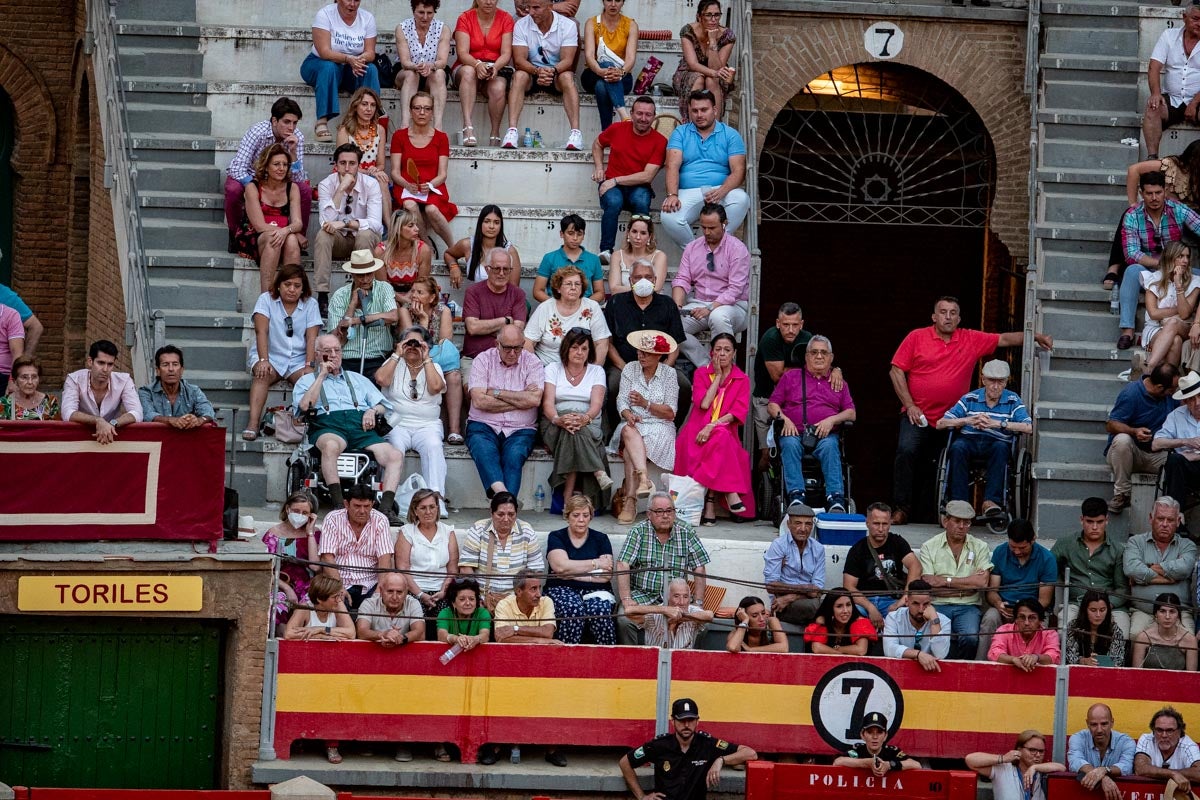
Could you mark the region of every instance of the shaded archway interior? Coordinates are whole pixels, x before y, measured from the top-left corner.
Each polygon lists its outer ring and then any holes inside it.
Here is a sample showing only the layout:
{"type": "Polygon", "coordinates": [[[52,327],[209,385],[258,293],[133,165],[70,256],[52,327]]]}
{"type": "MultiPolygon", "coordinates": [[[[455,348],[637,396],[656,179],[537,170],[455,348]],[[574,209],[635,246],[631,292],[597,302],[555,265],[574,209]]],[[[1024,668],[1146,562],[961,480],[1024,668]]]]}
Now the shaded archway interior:
{"type": "Polygon", "coordinates": [[[7,93],[0,89],[0,283],[8,284],[12,283],[14,176],[11,161],[15,145],[16,119],[14,107],[7,93]]]}
{"type": "Polygon", "coordinates": [[[1004,330],[1022,315],[1018,271],[1005,247],[986,228],[995,185],[995,153],[985,125],[967,101],[951,86],[921,70],[901,64],[875,62],[843,66],[818,76],[798,92],[776,118],[766,138],[760,162],[762,277],[762,327],[772,324],[780,304],[790,299],[802,304],[806,329],[828,335],[834,343],[835,363],[843,369],[855,400],[859,420],[848,440],[848,457],[854,466],[854,498],[861,505],[890,497],[899,405],[888,377],[891,355],[908,330],[928,323],[935,299],[942,294],[960,297],[965,326],[1004,330]]]}

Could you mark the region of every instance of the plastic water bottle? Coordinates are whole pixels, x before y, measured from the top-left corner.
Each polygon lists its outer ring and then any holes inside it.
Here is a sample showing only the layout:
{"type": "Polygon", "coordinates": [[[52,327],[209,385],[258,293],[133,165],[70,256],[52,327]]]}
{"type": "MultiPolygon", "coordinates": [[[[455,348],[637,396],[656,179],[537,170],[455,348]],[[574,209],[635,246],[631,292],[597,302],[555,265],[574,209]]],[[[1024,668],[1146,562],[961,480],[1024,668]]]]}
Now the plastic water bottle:
{"type": "Polygon", "coordinates": [[[459,644],[455,644],[444,652],[439,658],[441,664],[446,665],[463,651],[459,644]]]}
{"type": "Polygon", "coordinates": [[[1120,311],[1120,292],[1119,285],[1114,285],[1111,291],[1110,302],[1110,312],[1115,315],[1119,315],[1120,311]]]}
{"type": "Polygon", "coordinates": [[[519,764],[521,759],[520,749],[519,745],[513,745],[511,750],[510,759],[512,764],[519,764]]]}
{"type": "Polygon", "coordinates": [[[526,126],[522,142],[523,147],[528,148],[533,148],[533,135],[531,129],[526,126]]]}
{"type": "Polygon", "coordinates": [[[540,130],[535,130],[533,136],[533,146],[536,148],[542,148],[543,144],[542,133],[541,135],[540,130]]]}
{"type": "Polygon", "coordinates": [[[452,320],[459,321],[462,319],[462,314],[459,306],[455,301],[451,300],[446,303],[446,306],[450,311],[452,315],[452,320]]]}
{"type": "Polygon", "coordinates": [[[534,511],[540,513],[544,511],[545,493],[541,484],[538,484],[534,496],[534,511]]]}

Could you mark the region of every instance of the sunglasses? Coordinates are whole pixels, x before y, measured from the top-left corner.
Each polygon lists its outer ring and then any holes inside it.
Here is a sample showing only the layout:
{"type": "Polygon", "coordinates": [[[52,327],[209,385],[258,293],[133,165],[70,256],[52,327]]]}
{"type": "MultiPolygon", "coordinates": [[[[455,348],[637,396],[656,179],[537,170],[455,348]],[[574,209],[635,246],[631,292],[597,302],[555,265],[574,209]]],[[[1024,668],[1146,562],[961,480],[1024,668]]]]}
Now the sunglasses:
{"type": "Polygon", "coordinates": [[[591,329],[584,327],[577,327],[579,326],[571,328],[568,332],[568,334],[573,334],[580,335],[591,336],[591,329]]]}
{"type": "Polygon", "coordinates": [[[650,215],[637,214],[633,214],[629,217],[631,222],[636,221],[644,221],[649,222],[653,220],[650,215]]]}
{"type": "Polygon", "coordinates": [[[409,386],[411,395],[411,399],[415,400],[418,399],[417,383],[416,379],[411,379],[409,382],[409,386]]]}
{"type": "Polygon", "coordinates": [[[709,251],[706,255],[706,267],[709,272],[715,272],[716,267],[715,264],[715,257],[713,252],[709,251]]]}
{"type": "Polygon", "coordinates": [[[290,314],[284,318],[284,320],[286,327],[286,336],[290,338],[294,336],[294,327],[293,318],[290,314]]]}

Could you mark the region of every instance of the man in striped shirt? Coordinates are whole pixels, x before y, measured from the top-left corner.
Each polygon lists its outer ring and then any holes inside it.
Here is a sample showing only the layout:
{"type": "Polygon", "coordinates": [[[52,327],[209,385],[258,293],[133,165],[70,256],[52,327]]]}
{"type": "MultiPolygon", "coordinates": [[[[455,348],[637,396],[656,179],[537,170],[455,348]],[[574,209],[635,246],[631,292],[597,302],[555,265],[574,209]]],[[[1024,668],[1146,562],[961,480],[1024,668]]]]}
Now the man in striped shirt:
{"type": "Polygon", "coordinates": [[[322,525],[320,545],[320,560],[328,565],[324,569],[328,575],[340,579],[346,590],[348,608],[355,610],[375,592],[381,570],[391,570],[394,565],[394,554],[387,516],[373,508],[375,491],[365,484],[355,484],[345,491],[345,508],[330,511],[322,525]]]}
{"type": "Polygon", "coordinates": [[[1003,513],[1005,472],[1014,436],[1019,433],[1031,433],[1032,421],[1019,396],[1006,388],[1011,371],[1006,361],[992,359],[984,365],[982,373],[984,387],[965,394],[936,424],[937,429],[959,429],[949,448],[947,501],[956,500],[970,501],[969,472],[971,462],[977,460],[986,461],[987,467],[983,512],[985,516],[1003,513]]]}

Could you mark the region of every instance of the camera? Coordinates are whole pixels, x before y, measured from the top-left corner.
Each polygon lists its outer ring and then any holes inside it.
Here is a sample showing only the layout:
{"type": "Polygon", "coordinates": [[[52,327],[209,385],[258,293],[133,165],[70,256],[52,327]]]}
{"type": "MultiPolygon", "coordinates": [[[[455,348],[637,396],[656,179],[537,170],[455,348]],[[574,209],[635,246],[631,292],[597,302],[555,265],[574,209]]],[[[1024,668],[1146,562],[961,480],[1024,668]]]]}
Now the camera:
{"type": "Polygon", "coordinates": [[[402,342],[402,348],[407,349],[418,349],[421,347],[421,343],[419,340],[412,339],[402,342]]]}
{"type": "Polygon", "coordinates": [[[807,452],[811,452],[815,450],[819,440],[816,427],[812,425],[806,425],[801,433],[801,446],[807,452]]]}

